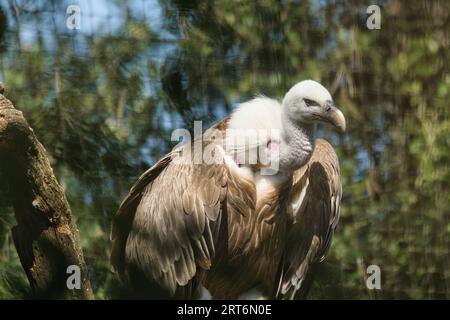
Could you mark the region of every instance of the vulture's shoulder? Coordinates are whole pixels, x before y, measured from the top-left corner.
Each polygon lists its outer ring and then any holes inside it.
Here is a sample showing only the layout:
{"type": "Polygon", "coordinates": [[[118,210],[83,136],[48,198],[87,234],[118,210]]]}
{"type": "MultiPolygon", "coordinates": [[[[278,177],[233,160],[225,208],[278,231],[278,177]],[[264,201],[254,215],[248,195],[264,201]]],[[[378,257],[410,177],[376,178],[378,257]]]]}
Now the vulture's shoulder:
{"type": "Polygon", "coordinates": [[[315,185],[322,184],[327,184],[336,189],[340,184],[340,170],[338,157],[334,149],[330,143],[323,139],[316,139],[314,151],[308,163],[301,168],[295,171],[293,175],[293,184],[294,190],[293,194],[294,196],[299,189],[303,189],[307,183],[314,183],[315,185]]]}
{"type": "Polygon", "coordinates": [[[325,164],[326,165],[331,165],[338,168],[335,169],[339,169],[339,164],[337,155],[334,149],[331,144],[327,141],[323,139],[316,139],[315,144],[315,148],[310,161],[310,164],[314,162],[320,162],[325,164]]]}

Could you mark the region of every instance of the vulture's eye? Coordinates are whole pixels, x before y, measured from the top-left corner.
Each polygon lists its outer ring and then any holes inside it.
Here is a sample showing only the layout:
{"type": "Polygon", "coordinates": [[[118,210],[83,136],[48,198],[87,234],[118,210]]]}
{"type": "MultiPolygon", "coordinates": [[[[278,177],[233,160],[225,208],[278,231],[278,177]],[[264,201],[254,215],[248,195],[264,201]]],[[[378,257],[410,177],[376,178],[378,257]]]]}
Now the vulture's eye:
{"type": "Polygon", "coordinates": [[[304,99],[305,102],[308,107],[317,106],[318,106],[320,105],[316,102],[312,100],[308,99],[304,99]]]}

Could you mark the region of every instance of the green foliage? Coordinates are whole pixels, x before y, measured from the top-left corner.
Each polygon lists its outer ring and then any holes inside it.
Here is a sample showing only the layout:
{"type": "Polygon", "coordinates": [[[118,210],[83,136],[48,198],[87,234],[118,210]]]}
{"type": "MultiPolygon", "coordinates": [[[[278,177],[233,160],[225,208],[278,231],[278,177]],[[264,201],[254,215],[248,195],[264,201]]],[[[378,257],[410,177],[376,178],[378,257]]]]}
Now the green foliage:
{"type": "MultiPolygon", "coordinates": [[[[113,0],[107,5],[124,13],[109,22],[110,30],[98,26],[93,32],[71,31],[47,23],[45,11],[55,15],[65,11],[65,2],[42,1],[34,6],[28,1],[16,1],[16,16],[10,6],[4,6],[8,32],[0,35],[0,46],[6,50],[1,59],[1,76],[7,87],[7,96],[22,110],[49,153],[57,176],[65,188],[79,227],[96,297],[108,298],[107,283],[111,276],[108,265],[110,221],[120,202],[135,179],[171,146],[170,133],[176,127],[192,128],[193,120],[203,120],[210,124],[229,112],[235,104],[257,93],[281,97],[291,85],[306,77],[321,81],[329,88],[347,118],[348,130],[344,137],[322,130],[320,134],[334,143],[340,158],[344,192],[340,222],[327,261],[319,267],[311,298],[360,299],[393,298],[450,298],[450,122],[448,102],[450,97],[449,3],[443,2],[413,1],[380,1],[382,20],[381,30],[367,30],[366,25],[366,2],[355,0],[348,3],[329,1],[192,1],[160,0],[160,25],[147,16],[150,3],[130,2],[123,5],[113,0]],[[366,266],[378,264],[382,271],[382,290],[377,292],[365,289],[366,266]],[[25,20],[38,28],[33,39],[26,39],[21,28],[25,20]]],[[[27,297],[27,284],[7,231],[14,225],[13,211],[8,205],[7,186],[0,184],[0,298],[27,297]]]]}

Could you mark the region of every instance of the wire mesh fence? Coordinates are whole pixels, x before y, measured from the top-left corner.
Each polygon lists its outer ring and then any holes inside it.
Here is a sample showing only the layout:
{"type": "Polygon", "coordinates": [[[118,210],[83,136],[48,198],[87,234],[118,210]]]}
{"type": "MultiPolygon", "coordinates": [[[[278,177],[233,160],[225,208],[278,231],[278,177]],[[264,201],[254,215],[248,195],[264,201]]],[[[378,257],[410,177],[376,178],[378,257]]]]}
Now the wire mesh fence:
{"type": "MultiPolygon", "coordinates": [[[[236,104],[259,92],[280,98],[292,84],[303,78],[312,78],[328,84],[350,123],[346,136],[338,136],[320,128],[318,133],[335,144],[340,159],[344,191],[342,217],[328,258],[320,268],[312,296],[319,298],[449,298],[450,172],[450,121],[447,103],[450,94],[449,57],[449,4],[442,1],[405,3],[400,1],[380,1],[382,17],[381,30],[367,30],[367,5],[361,1],[275,2],[138,0],[134,1],[50,1],[2,0],[0,4],[0,78],[5,83],[7,95],[24,113],[49,153],[55,172],[66,190],[80,229],[83,247],[89,264],[96,297],[108,298],[106,283],[111,276],[108,264],[110,222],[121,200],[135,179],[172,146],[171,130],[181,127],[192,129],[193,120],[204,120],[204,128],[229,113],[236,104]],[[366,285],[368,265],[379,265],[382,273],[382,290],[369,290],[366,285]]],[[[7,187],[0,184],[0,297],[27,296],[27,285],[8,231],[15,223],[13,211],[8,202],[7,187]]]]}

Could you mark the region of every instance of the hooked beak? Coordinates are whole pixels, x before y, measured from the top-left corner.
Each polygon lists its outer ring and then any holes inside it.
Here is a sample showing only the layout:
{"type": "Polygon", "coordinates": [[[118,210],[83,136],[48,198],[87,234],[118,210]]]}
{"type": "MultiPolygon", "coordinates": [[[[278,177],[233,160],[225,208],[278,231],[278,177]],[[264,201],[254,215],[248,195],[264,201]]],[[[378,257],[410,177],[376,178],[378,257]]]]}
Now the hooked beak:
{"type": "Polygon", "coordinates": [[[331,103],[325,106],[325,110],[322,116],[321,115],[322,120],[331,124],[336,127],[339,131],[340,133],[344,133],[346,129],[346,121],[344,116],[342,112],[331,103]]]}

